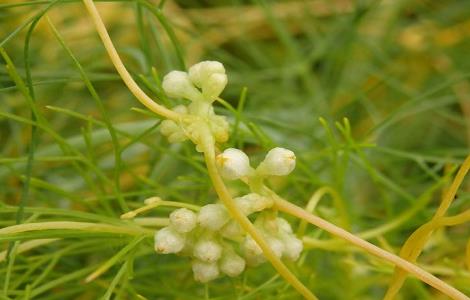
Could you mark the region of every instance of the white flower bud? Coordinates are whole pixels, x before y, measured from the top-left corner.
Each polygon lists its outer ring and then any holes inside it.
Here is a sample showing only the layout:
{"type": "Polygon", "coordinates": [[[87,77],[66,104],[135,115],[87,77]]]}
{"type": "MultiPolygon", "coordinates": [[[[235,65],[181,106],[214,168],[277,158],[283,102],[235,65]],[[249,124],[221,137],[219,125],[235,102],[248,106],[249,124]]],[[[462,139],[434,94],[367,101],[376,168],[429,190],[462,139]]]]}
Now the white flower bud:
{"type": "Polygon", "coordinates": [[[168,96],[174,98],[184,98],[188,99],[192,101],[197,101],[202,99],[202,95],[193,84],[189,78],[187,72],[177,71],[172,71],[164,76],[162,84],[163,89],[168,96]]]}
{"type": "Polygon", "coordinates": [[[168,136],[167,138],[170,143],[177,143],[182,142],[188,139],[184,132],[182,131],[177,131],[168,136]]]}
{"type": "Polygon", "coordinates": [[[211,75],[216,74],[225,74],[225,69],[222,63],[215,61],[202,61],[190,67],[188,71],[190,80],[198,87],[202,88],[203,84],[211,75]]]}
{"type": "Polygon", "coordinates": [[[280,232],[284,232],[290,234],[293,232],[291,225],[288,222],[288,221],[282,218],[277,218],[276,221],[277,221],[277,225],[278,227],[280,232]]]}
{"type": "Polygon", "coordinates": [[[216,263],[209,263],[197,260],[192,261],[192,268],[195,280],[196,280],[202,283],[205,283],[215,279],[219,276],[219,271],[218,267],[216,263]]]}
{"type": "Polygon", "coordinates": [[[173,229],[169,227],[165,227],[155,233],[155,245],[154,247],[157,252],[165,254],[173,253],[177,253],[181,251],[185,244],[185,237],[173,229]]]}
{"type": "Polygon", "coordinates": [[[209,262],[214,262],[218,260],[221,256],[222,252],[222,248],[221,245],[214,240],[212,239],[207,239],[203,238],[196,242],[194,246],[193,255],[197,258],[202,261],[209,262]]]}
{"type": "Polygon", "coordinates": [[[241,197],[235,198],[234,200],[237,206],[245,215],[249,215],[256,212],[259,212],[267,208],[270,208],[273,204],[273,200],[255,193],[251,193],[241,197]]]}
{"type": "Polygon", "coordinates": [[[236,221],[232,220],[230,221],[222,227],[220,232],[222,235],[223,236],[228,238],[232,238],[241,236],[244,232],[236,221]]]}
{"type": "Polygon", "coordinates": [[[226,86],[228,81],[227,75],[225,74],[216,73],[209,76],[206,82],[203,83],[202,88],[203,96],[207,99],[211,100],[215,100],[222,92],[226,86]]]}
{"type": "Polygon", "coordinates": [[[165,136],[169,136],[176,132],[180,131],[181,130],[177,124],[174,121],[170,120],[165,120],[161,122],[160,127],[160,132],[165,136]]]}
{"type": "Polygon", "coordinates": [[[175,112],[182,114],[187,114],[188,112],[188,108],[184,105],[178,105],[174,107],[171,109],[175,112]]]}
{"type": "Polygon", "coordinates": [[[221,93],[225,87],[228,81],[224,66],[220,62],[214,61],[204,61],[191,66],[188,72],[190,80],[198,87],[201,88],[203,95],[206,100],[215,100],[221,93]]]}
{"type": "Polygon", "coordinates": [[[257,266],[267,261],[264,255],[262,254],[255,255],[253,254],[248,253],[245,255],[246,263],[249,266],[257,266]]]}
{"type": "Polygon", "coordinates": [[[182,233],[186,233],[192,231],[196,226],[197,217],[195,213],[188,209],[184,208],[180,208],[172,212],[169,217],[171,226],[177,231],[182,233]]]}
{"type": "Polygon", "coordinates": [[[220,229],[229,221],[229,217],[228,213],[223,205],[219,204],[209,204],[202,207],[199,212],[197,219],[198,223],[203,227],[210,230],[214,231],[218,231],[220,229]]]}
{"type": "Polygon", "coordinates": [[[243,246],[245,251],[245,254],[248,255],[254,256],[257,255],[262,255],[263,251],[262,250],[253,238],[250,237],[252,236],[247,236],[245,239],[243,246]]]}
{"type": "Polygon", "coordinates": [[[266,239],[266,240],[274,254],[278,257],[281,257],[285,249],[283,242],[281,240],[271,236],[266,239]]]}
{"type": "Polygon", "coordinates": [[[212,117],[211,115],[210,122],[211,130],[217,142],[222,143],[226,142],[228,140],[229,136],[229,124],[226,119],[226,117],[224,116],[213,115],[212,117]]]}
{"type": "Polygon", "coordinates": [[[303,249],[303,244],[301,240],[293,236],[283,236],[282,241],[284,246],[284,250],[283,254],[288,260],[295,261],[298,259],[303,249]]]}
{"type": "Polygon", "coordinates": [[[231,277],[235,277],[241,274],[245,268],[245,260],[241,257],[232,251],[231,251],[224,253],[219,263],[220,270],[227,275],[231,277]]]}
{"type": "Polygon", "coordinates": [[[220,171],[223,177],[227,179],[232,180],[238,179],[249,174],[251,169],[248,156],[242,151],[238,149],[232,148],[227,148],[224,152],[220,154],[216,157],[216,161],[220,171]]]}
{"type": "Polygon", "coordinates": [[[281,176],[289,174],[295,168],[296,158],[295,153],[287,149],[276,147],[268,152],[263,162],[259,166],[257,170],[264,175],[270,175],[281,176]]]}

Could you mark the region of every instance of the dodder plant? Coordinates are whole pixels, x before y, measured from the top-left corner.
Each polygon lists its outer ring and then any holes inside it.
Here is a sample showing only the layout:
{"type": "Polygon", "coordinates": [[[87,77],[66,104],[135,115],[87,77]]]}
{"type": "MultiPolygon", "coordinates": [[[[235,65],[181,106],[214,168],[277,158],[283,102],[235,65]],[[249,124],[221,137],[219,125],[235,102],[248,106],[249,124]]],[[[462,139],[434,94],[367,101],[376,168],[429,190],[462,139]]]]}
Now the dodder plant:
{"type": "MultiPolygon", "coordinates": [[[[215,62],[203,62],[192,67],[189,72],[173,71],[164,78],[163,87],[170,96],[182,97],[192,101],[188,107],[177,107],[171,110],[156,103],[140,89],[127,71],[114,47],[96,8],[91,0],[83,0],[93,20],[104,45],[114,65],[131,92],[149,109],[167,119],[161,131],[172,141],[181,141],[187,138],[195,144],[198,151],[203,153],[208,172],[218,196],[230,216],[246,233],[258,246],[265,257],[286,281],[307,299],[316,299],[315,295],[299,281],[295,275],[287,268],[280,258],[283,252],[267,240],[241,209],[242,205],[237,205],[228,190],[221,176],[221,171],[229,178],[239,178],[249,185],[250,189],[260,197],[267,197],[272,203],[271,211],[280,211],[295,216],[338,236],[374,255],[384,259],[441,291],[454,299],[468,299],[464,294],[419,267],[364,240],[326,221],[283,199],[273,191],[263,184],[262,178],[266,175],[284,175],[290,172],[295,158],[292,152],[278,148],[271,150],[266,159],[255,171],[247,165],[247,159],[240,150],[229,149],[220,156],[216,156],[219,151],[217,143],[222,143],[228,139],[226,120],[215,114],[211,105],[226,85],[227,79],[222,64],[215,62]]],[[[204,246],[212,249],[211,257],[201,257],[196,243],[191,255],[196,256],[197,260],[192,264],[196,278],[204,282],[217,276],[216,266],[212,264],[219,259],[224,251],[219,243],[203,239],[204,246]],[[206,245],[213,242],[211,246],[206,245]]],[[[170,227],[156,235],[156,251],[166,252],[170,249],[177,253],[186,246],[186,238],[170,227]]],[[[209,223],[220,217],[224,210],[221,209],[210,217],[209,223]]],[[[241,269],[241,260],[237,258],[239,264],[238,268],[241,269]]],[[[226,255],[233,254],[229,248],[226,255]]]]}
{"type": "MultiPolygon", "coordinates": [[[[166,76],[162,85],[170,97],[182,97],[192,101],[188,107],[179,106],[171,110],[156,103],[140,89],[127,71],[114,47],[96,8],[91,0],[83,0],[93,20],[104,45],[114,65],[131,92],[149,109],[167,119],[161,129],[163,134],[167,135],[170,141],[175,142],[189,139],[195,144],[198,151],[203,153],[209,175],[219,199],[224,206],[206,206],[203,210],[210,210],[210,218],[204,218],[204,213],[198,215],[200,228],[209,225],[210,237],[205,237],[205,232],[198,232],[200,237],[191,236],[192,230],[199,230],[187,224],[179,228],[177,219],[186,219],[188,212],[176,211],[170,226],[156,233],[156,250],[162,252],[180,252],[188,248],[189,254],[197,259],[192,263],[195,277],[201,281],[208,281],[218,276],[218,268],[226,269],[223,261],[228,256],[235,257],[229,269],[223,272],[235,276],[242,268],[241,258],[228,246],[224,249],[214,236],[214,229],[222,230],[223,222],[217,221],[226,212],[246,234],[255,254],[262,254],[284,278],[301,294],[308,299],[317,299],[315,295],[299,281],[295,275],[286,267],[280,258],[286,253],[281,242],[271,242],[259,229],[266,225],[257,226],[252,224],[243,210],[243,204],[233,199],[222,178],[221,174],[230,179],[240,179],[247,183],[253,193],[260,198],[266,197],[272,204],[266,214],[273,214],[267,222],[274,222],[274,232],[283,231],[275,216],[278,211],[295,216],[340,237],[374,255],[392,263],[402,270],[410,273],[454,299],[469,299],[464,294],[409,261],[390,253],[314,215],[282,198],[264,184],[262,179],[267,175],[286,175],[291,171],[294,165],[295,156],[291,151],[280,148],[273,149],[255,171],[249,166],[247,157],[238,149],[228,149],[218,156],[220,144],[228,140],[227,122],[223,117],[215,115],[212,105],[227,83],[227,78],[222,64],[215,62],[202,62],[189,69],[189,74],[182,71],[173,71],[166,76]],[[196,245],[191,245],[192,239],[197,239],[196,245]],[[223,260],[218,267],[214,263],[219,260],[223,260]]],[[[464,174],[470,165],[470,157],[462,169],[464,174]]],[[[260,200],[248,199],[255,207],[260,200]]],[[[468,213],[458,221],[468,220],[468,213]]],[[[259,217],[262,221],[265,217],[264,212],[259,217]]],[[[251,255],[249,245],[246,254],[251,255]]],[[[196,217],[192,215],[188,220],[196,217]]]]}
{"type": "MultiPolygon", "coordinates": [[[[405,276],[410,273],[454,299],[469,299],[464,294],[414,264],[430,234],[439,227],[460,224],[470,219],[469,211],[447,218],[445,214],[458,188],[470,166],[470,159],[466,160],[433,219],[418,229],[405,244],[399,257],[380,248],[339,227],[332,224],[282,198],[264,184],[264,179],[270,176],[284,176],[289,174],[295,166],[295,154],[284,148],[271,149],[261,164],[254,168],[250,165],[248,157],[241,150],[232,148],[224,149],[224,144],[229,138],[228,123],[224,117],[216,115],[212,105],[218,98],[228,81],[223,65],[218,62],[202,62],[193,66],[188,70],[170,72],[165,77],[162,86],[169,97],[182,98],[191,101],[185,106],[181,105],[170,109],[157,103],[142,91],[129,74],[119,57],[92,0],[84,0],[111,60],[128,88],[147,108],[164,118],[160,129],[170,142],[182,142],[189,139],[204,157],[208,173],[219,198],[213,202],[202,207],[184,203],[165,201],[157,197],[148,199],[145,206],[122,215],[122,219],[131,219],[141,212],[160,206],[178,207],[169,216],[169,226],[164,222],[157,225],[166,226],[155,233],[155,250],[161,254],[176,253],[191,257],[194,276],[197,281],[207,282],[216,278],[222,273],[231,276],[238,276],[247,266],[269,261],[282,277],[307,299],[316,299],[315,295],[303,285],[285,265],[283,260],[295,261],[302,250],[302,242],[294,235],[290,225],[279,213],[289,214],[314,225],[396,266],[396,271],[386,297],[391,300],[400,288],[405,276]],[[241,180],[248,186],[250,193],[233,198],[223,180],[241,180]]],[[[143,232],[137,225],[128,227],[82,222],[44,222],[11,226],[0,230],[3,235],[48,229],[97,230],[122,234],[139,234],[143,232]]],[[[87,281],[93,280],[109,268],[117,258],[113,258],[87,277],[87,281]]],[[[26,245],[20,245],[25,249],[36,247],[50,241],[34,240],[26,245]]],[[[12,68],[11,75],[19,87],[20,79],[12,68]]],[[[120,253],[124,253],[142,239],[136,239],[120,253]]],[[[2,51],[7,64],[11,64],[6,54],[2,51]]],[[[12,252],[20,248],[16,243],[12,252]]]]}

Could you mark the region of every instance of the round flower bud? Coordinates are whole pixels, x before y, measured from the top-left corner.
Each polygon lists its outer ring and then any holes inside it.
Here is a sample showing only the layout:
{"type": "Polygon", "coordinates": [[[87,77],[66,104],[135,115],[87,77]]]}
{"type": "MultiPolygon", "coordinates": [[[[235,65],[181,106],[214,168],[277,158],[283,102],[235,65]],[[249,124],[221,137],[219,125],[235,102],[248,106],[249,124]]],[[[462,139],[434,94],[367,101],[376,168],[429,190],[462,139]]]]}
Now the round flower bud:
{"type": "Polygon", "coordinates": [[[288,260],[295,261],[298,259],[303,249],[303,244],[301,240],[293,236],[286,236],[282,238],[282,241],[284,246],[284,250],[283,254],[288,260]]]}
{"type": "Polygon", "coordinates": [[[247,236],[245,239],[243,246],[245,251],[245,254],[248,255],[254,256],[257,255],[262,255],[262,250],[253,238],[250,237],[252,236],[247,236]]]}
{"type": "Polygon", "coordinates": [[[192,261],[192,268],[195,280],[196,280],[202,283],[205,283],[215,279],[219,276],[219,271],[218,267],[216,263],[209,263],[197,260],[192,261]]]}
{"type": "Polygon", "coordinates": [[[274,237],[268,237],[266,240],[274,254],[278,257],[281,257],[285,249],[283,242],[281,240],[274,237]]]}
{"type": "Polygon", "coordinates": [[[187,114],[188,112],[188,108],[184,105],[178,105],[174,107],[171,109],[175,112],[182,114],[187,114]]]}
{"type": "Polygon", "coordinates": [[[177,253],[181,251],[185,244],[185,237],[170,227],[165,227],[155,233],[155,245],[154,247],[157,252],[165,254],[173,253],[177,253]]]}
{"type": "Polygon", "coordinates": [[[223,255],[219,263],[220,270],[227,275],[231,277],[235,277],[241,274],[245,268],[245,260],[234,252],[233,251],[229,251],[223,255]]]}
{"type": "Polygon", "coordinates": [[[186,135],[183,131],[177,131],[168,136],[167,138],[170,143],[177,143],[182,142],[188,139],[186,135]]]}
{"type": "Polygon", "coordinates": [[[242,151],[238,149],[232,148],[227,148],[224,152],[220,154],[216,157],[216,161],[219,169],[223,177],[227,179],[232,180],[238,179],[249,174],[251,169],[248,156],[242,151]]]}
{"type": "Polygon", "coordinates": [[[188,99],[192,101],[197,101],[202,99],[202,95],[193,84],[190,80],[186,72],[178,71],[172,71],[164,76],[162,84],[163,89],[168,96],[174,98],[184,98],[188,99]]]}
{"type": "Polygon", "coordinates": [[[188,209],[184,208],[180,208],[172,212],[169,217],[171,226],[177,231],[182,233],[186,233],[191,231],[195,228],[196,224],[197,217],[195,213],[188,209]]]}
{"type": "Polygon", "coordinates": [[[247,254],[245,255],[246,263],[248,266],[252,266],[254,267],[266,262],[266,259],[264,255],[262,254],[260,254],[256,255],[247,253],[247,254]]]}
{"type": "Polygon", "coordinates": [[[160,127],[160,131],[164,136],[168,136],[172,134],[181,130],[177,124],[174,121],[170,120],[165,120],[161,122],[160,127]]]}
{"type": "Polygon", "coordinates": [[[198,87],[202,88],[205,81],[206,82],[211,75],[216,74],[225,74],[225,69],[222,63],[215,61],[202,61],[190,67],[188,71],[189,75],[189,79],[198,87]]]}
{"type": "Polygon", "coordinates": [[[291,225],[288,222],[288,221],[282,218],[277,218],[276,221],[277,221],[277,225],[279,229],[279,231],[284,232],[290,234],[293,232],[291,225]]]}
{"type": "Polygon", "coordinates": [[[241,236],[244,232],[236,221],[232,220],[231,220],[221,228],[221,232],[222,236],[229,238],[232,238],[241,236]]]}
{"type": "Polygon", "coordinates": [[[234,200],[237,206],[245,215],[249,215],[253,213],[262,211],[263,210],[272,206],[273,205],[273,201],[272,200],[268,198],[255,193],[251,193],[241,197],[235,198],[234,200]]]}
{"type": "Polygon", "coordinates": [[[197,217],[197,221],[200,225],[200,226],[213,231],[217,231],[223,227],[229,220],[229,216],[224,206],[220,204],[208,204],[201,208],[197,217]]]}
{"type": "Polygon", "coordinates": [[[226,86],[228,81],[227,74],[216,73],[211,75],[210,75],[206,81],[202,83],[202,92],[205,99],[211,100],[215,100],[222,92],[226,86]]]}
{"type": "Polygon", "coordinates": [[[222,249],[221,245],[214,240],[210,239],[205,239],[203,238],[196,242],[194,246],[193,254],[194,256],[202,261],[209,262],[214,262],[218,260],[220,258],[222,253],[222,249]]]}
{"type": "Polygon", "coordinates": [[[296,158],[295,153],[287,149],[276,147],[268,152],[263,162],[259,165],[258,170],[261,174],[268,175],[282,176],[290,173],[295,168],[296,158]]]}

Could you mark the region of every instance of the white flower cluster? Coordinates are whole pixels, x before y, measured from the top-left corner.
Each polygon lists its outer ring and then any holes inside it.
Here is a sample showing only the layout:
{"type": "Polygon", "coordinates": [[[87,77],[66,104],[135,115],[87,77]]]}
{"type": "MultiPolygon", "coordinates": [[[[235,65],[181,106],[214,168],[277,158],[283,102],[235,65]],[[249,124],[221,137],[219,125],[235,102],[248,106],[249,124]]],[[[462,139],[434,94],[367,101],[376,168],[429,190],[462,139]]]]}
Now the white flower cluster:
{"type": "MultiPolygon", "coordinates": [[[[170,225],[159,230],[155,235],[155,250],[161,254],[175,253],[192,258],[192,268],[195,280],[202,282],[206,282],[216,279],[221,273],[231,277],[235,277],[242,273],[247,265],[257,265],[265,261],[263,254],[256,242],[249,237],[229,215],[224,206],[220,204],[209,204],[202,207],[198,213],[193,212],[185,208],[177,209],[170,214],[170,225]]],[[[298,258],[302,249],[302,242],[295,237],[290,226],[286,220],[274,216],[273,212],[269,210],[273,204],[272,199],[253,193],[233,199],[239,208],[246,216],[259,212],[254,225],[266,239],[276,255],[294,261],[298,258]]]]}
{"type": "Polygon", "coordinates": [[[290,174],[295,167],[296,161],[295,153],[290,150],[278,147],[277,147],[270,150],[264,159],[255,170],[250,165],[249,158],[243,151],[233,148],[229,148],[217,156],[216,160],[220,171],[223,177],[230,180],[239,179],[243,177],[253,175],[262,176],[284,176],[290,174]]]}
{"type": "MultiPolygon", "coordinates": [[[[204,61],[194,65],[189,68],[188,72],[178,71],[172,71],[163,78],[162,87],[166,94],[172,98],[182,98],[192,101],[188,106],[180,105],[173,108],[173,111],[183,114],[187,114],[200,117],[208,124],[213,135],[216,141],[222,143],[228,140],[228,131],[229,127],[225,117],[216,115],[212,106],[212,104],[219,96],[227,84],[227,77],[224,66],[220,62],[212,61],[204,61]]],[[[181,142],[189,138],[197,144],[200,138],[198,130],[198,124],[185,124],[181,122],[176,122],[172,120],[164,120],[161,125],[160,130],[162,134],[166,136],[170,143],[181,142]]]]}

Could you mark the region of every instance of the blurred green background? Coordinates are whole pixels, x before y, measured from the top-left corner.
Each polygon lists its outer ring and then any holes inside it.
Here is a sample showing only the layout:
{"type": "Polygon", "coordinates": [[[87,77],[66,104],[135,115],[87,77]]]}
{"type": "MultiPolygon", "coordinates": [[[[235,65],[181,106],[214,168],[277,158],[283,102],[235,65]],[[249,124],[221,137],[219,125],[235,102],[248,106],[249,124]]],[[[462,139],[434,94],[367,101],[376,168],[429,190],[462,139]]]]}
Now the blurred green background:
{"type": "MultiPolygon", "coordinates": [[[[295,150],[299,165],[291,177],[272,183],[280,193],[303,207],[313,192],[324,185],[333,188],[344,202],[350,231],[361,232],[398,221],[393,227],[369,240],[396,253],[411,232],[432,217],[455,166],[463,161],[470,148],[470,1],[348,1],[100,1],[97,5],[122,59],[142,88],[168,107],[178,104],[164,96],[158,82],[169,70],[183,69],[202,60],[220,60],[226,67],[230,82],[222,97],[241,113],[239,118],[226,106],[217,103],[218,112],[227,116],[233,126],[229,146],[238,146],[259,160],[274,145],[295,150]],[[352,130],[345,130],[345,117],[352,130]]],[[[217,201],[199,155],[190,144],[169,145],[158,132],[159,118],[131,107],[142,108],[120,80],[107,56],[81,1],[21,1],[5,0],[0,3],[0,42],[25,85],[21,88],[6,68],[4,57],[0,69],[0,227],[8,227],[18,222],[71,221],[119,222],[119,214],[142,205],[144,199],[155,195],[177,201],[201,204],[217,201]],[[23,216],[17,219],[18,207],[27,207],[23,216]],[[45,16],[58,31],[56,36],[45,16]]],[[[295,299],[299,296],[268,265],[247,271],[244,277],[232,280],[225,278],[206,286],[194,283],[187,260],[154,254],[151,239],[143,240],[98,280],[85,285],[83,279],[131,240],[126,237],[87,235],[49,230],[32,235],[0,237],[0,248],[5,256],[11,241],[38,238],[58,238],[62,239],[16,256],[14,263],[0,262],[0,286],[5,282],[0,299],[98,299],[103,296],[119,299],[295,299]],[[105,294],[117,277],[116,287],[105,294]],[[126,261],[126,269],[118,268],[126,261]]],[[[289,267],[322,299],[381,299],[393,270],[390,266],[349,246],[321,243],[310,245],[300,263],[289,267]]],[[[436,231],[418,262],[470,296],[470,271],[465,265],[465,246],[469,237],[469,224],[436,231]]],[[[409,278],[400,295],[401,299],[446,299],[442,295],[416,280],[409,278]]],[[[470,208],[469,184],[466,180],[448,214],[455,214],[470,208]]],[[[317,213],[336,224],[344,221],[329,200],[320,204],[317,213]]],[[[312,227],[306,234],[315,241],[330,240],[330,236],[312,227]]],[[[152,216],[166,216],[170,210],[153,211],[152,216]]],[[[232,185],[234,194],[242,187],[232,185]]]]}

